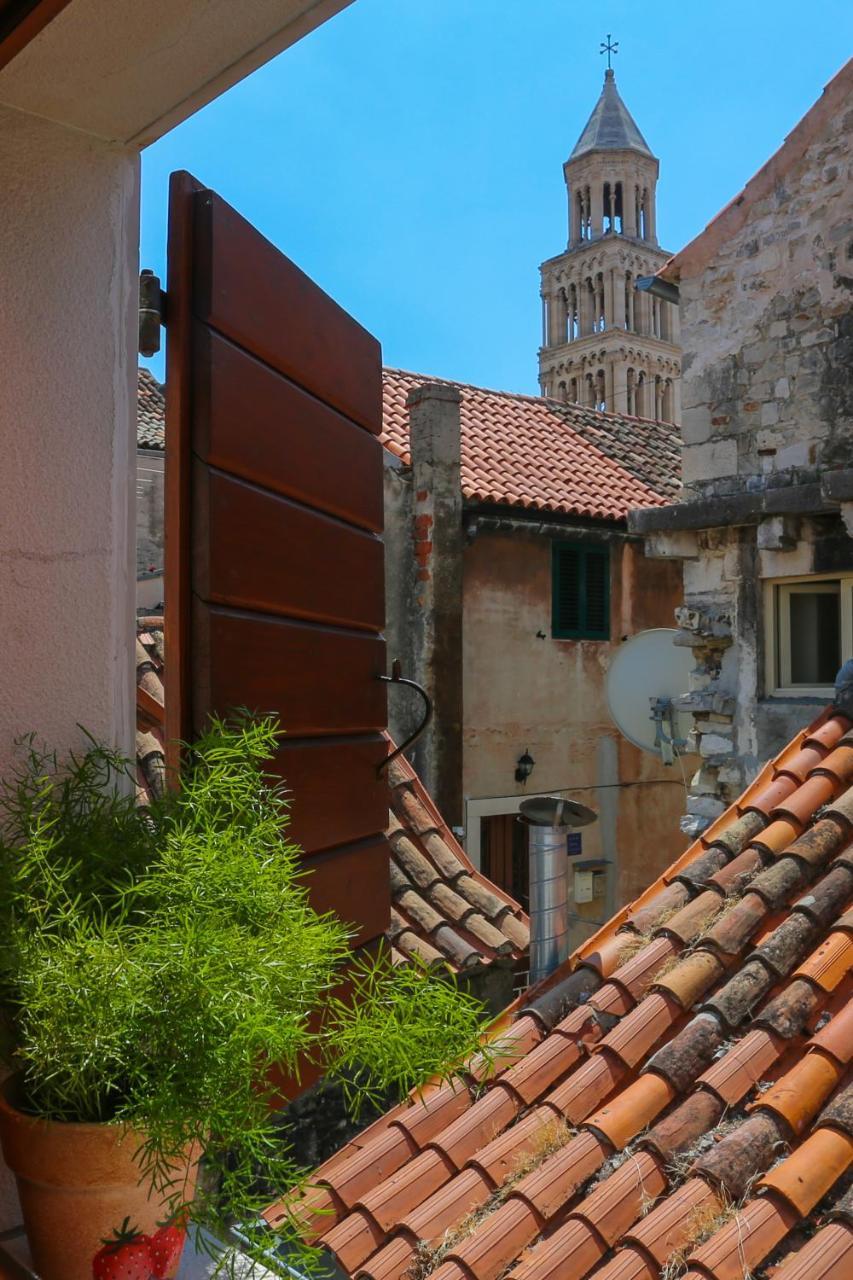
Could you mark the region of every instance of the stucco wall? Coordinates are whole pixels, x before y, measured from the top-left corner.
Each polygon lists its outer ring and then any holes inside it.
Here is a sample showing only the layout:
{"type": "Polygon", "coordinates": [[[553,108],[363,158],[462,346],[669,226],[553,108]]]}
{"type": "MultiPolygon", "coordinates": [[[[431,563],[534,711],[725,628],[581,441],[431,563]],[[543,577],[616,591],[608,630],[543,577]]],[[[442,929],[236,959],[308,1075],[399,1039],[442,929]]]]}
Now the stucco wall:
{"type": "Polygon", "coordinates": [[[683,477],[685,501],[712,499],[715,527],[680,536],[674,554],[684,554],[685,603],[678,616],[697,659],[689,698],[704,766],[694,780],[685,829],[697,833],[735,797],[761,764],[813,716],[827,698],[769,696],[772,679],[767,672],[765,580],[853,570],[853,546],[840,515],[822,504],[819,483],[832,468],[850,467],[853,457],[853,115],[840,77],[779,152],[705,235],[684,251],[680,282],[683,346],[683,477]],[[734,518],[740,499],[778,489],[789,490],[799,514],[748,521],[734,518]]]}
{"type": "Polygon", "coordinates": [[[132,669],[128,639],[132,635],[135,570],[133,559],[133,500],[135,437],[136,276],[138,256],[138,157],[129,151],[0,107],[0,366],[4,371],[0,418],[5,463],[0,472],[0,596],[4,603],[4,657],[0,703],[0,770],[7,765],[14,736],[33,729],[60,748],[79,740],[78,722],[128,751],[132,744],[132,669]]]}
{"type": "Polygon", "coordinates": [[[623,638],[647,627],[672,625],[681,585],[678,566],[645,558],[640,544],[617,538],[612,542],[611,642],[551,639],[551,540],[540,535],[497,531],[477,534],[464,553],[464,752],[463,787],[466,798],[507,797],[575,787],[571,795],[599,811],[599,821],[583,831],[583,857],[611,859],[607,899],[579,907],[578,914],[589,920],[604,919],[619,905],[637,894],[684,848],[678,822],[685,802],[679,766],[667,768],[623,739],[608,715],[604,684],[608,661],[623,638]],[[526,788],[514,780],[516,760],[527,748],[536,765],[526,788]]]}

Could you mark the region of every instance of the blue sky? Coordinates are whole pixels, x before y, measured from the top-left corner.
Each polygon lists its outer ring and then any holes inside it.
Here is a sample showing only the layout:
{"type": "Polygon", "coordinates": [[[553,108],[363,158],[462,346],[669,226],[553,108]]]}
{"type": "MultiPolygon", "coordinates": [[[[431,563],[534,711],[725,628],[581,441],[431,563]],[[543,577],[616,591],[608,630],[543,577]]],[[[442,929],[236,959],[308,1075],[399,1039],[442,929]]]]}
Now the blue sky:
{"type": "MultiPolygon", "coordinates": [[[[354,4],[147,150],[143,158],[142,264],[164,274],[168,173],[183,167],[228,200],[381,340],[386,364],[502,389],[536,393],[536,354],[539,338],[538,264],[566,247],[566,203],[561,167],[600,93],[604,62],[597,49],[608,30],[621,45],[614,62],[619,90],[661,164],[657,226],[663,246],[675,251],[694,236],[780,144],[853,49],[853,5],[848,2],[775,0],[606,0],[587,6],[564,0],[355,0],[354,4]]],[[[162,356],[151,365],[162,376],[162,356]]]]}

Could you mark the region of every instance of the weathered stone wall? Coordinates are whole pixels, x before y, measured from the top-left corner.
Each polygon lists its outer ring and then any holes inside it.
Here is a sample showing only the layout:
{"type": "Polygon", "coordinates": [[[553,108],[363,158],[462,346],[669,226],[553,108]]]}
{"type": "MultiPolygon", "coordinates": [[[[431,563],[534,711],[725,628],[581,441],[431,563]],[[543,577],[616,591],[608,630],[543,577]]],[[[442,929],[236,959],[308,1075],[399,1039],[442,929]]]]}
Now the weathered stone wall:
{"type": "Polygon", "coordinates": [[[769,192],[756,200],[741,231],[723,242],[703,272],[681,283],[682,338],[685,350],[682,406],[684,446],[683,478],[686,498],[730,493],[758,481],[769,486],[818,478],[821,468],[847,465],[853,453],[849,427],[853,418],[853,106],[828,134],[817,138],[799,163],[769,192]]]}
{"type": "Polygon", "coordinates": [[[790,154],[784,148],[752,182],[729,212],[741,224],[734,229],[726,214],[700,240],[686,250],[680,282],[683,350],[683,501],[715,503],[712,528],[669,535],[671,553],[684,559],[684,604],[678,613],[682,642],[691,646],[697,659],[691,689],[683,702],[695,715],[694,743],[704,761],[692,784],[685,830],[695,835],[741,790],[763,760],[777,750],[826,699],[767,696],[764,580],[853,569],[853,547],[838,510],[822,502],[820,484],[829,470],[852,466],[853,453],[853,109],[838,109],[825,98],[799,126],[799,143],[790,154]],[[796,514],[741,520],[743,498],[785,488],[804,496],[812,485],[812,510],[800,495],[790,508],[796,514]]]}

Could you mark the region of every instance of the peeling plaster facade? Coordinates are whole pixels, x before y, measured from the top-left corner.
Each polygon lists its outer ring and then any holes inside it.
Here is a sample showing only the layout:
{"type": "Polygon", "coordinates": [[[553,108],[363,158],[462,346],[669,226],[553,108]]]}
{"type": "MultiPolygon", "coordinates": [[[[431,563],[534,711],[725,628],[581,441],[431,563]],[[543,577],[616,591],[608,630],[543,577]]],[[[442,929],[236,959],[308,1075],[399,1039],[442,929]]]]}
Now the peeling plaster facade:
{"type": "MultiPolygon", "coordinates": [[[[433,724],[411,751],[411,760],[449,824],[458,831],[474,864],[482,867],[481,822],[494,816],[516,814],[524,797],[563,788],[600,815],[582,834],[583,860],[606,860],[604,897],[572,905],[571,945],[575,946],[617,907],[641,892],[651,875],[669,864],[682,846],[677,820],[685,807],[681,772],[628,744],[610,720],[604,683],[610,659],[623,637],[652,626],[671,626],[680,594],[679,565],[645,557],[642,540],[629,537],[623,523],[592,522],[499,506],[487,509],[462,498],[459,468],[459,394],[445,384],[425,384],[410,410],[411,468],[388,450],[385,455],[386,630],[389,659],[400,658],[404,674],[424,685],[436,703],[433,724]],[[568,640],[552,638],[552,542],[562,539],[610,546],[610,640],[568,640]],[[536,762],[527,784],[516,781],[516,764],[526,750],[536,762]]],[[[402,742],[420,721],[420,700],[401,690],[389,690],[389,728],[396,741],[402,742]]]]}
{"type": "MultiPolygon", "coordinates": [[[[853,425],[853,62],[842,70],[772,159],[707,229],[660,273],[679,285],[683,358],[683,503],[676,507],[631,514],[630,527],[647,535],[647,551],[683,562],[684,600],[678,611],[679,643],[690,646],[697,662],[681,706],[694,712],[694,744],[704,761],[693,780],[684,830],[695,835],[733,800],[756,771],[831,694],[831,689],[783,679],[783,646],[804,643],[785,602],[791,589],[813,592],[852,573],[853,425]]],[[[844,616],[850,602],[841,586],[839,659],[850,657],[852,622],[844,616]]],[[[825,623],[821,623],[828,653],[835,653],[825,623]]]]}

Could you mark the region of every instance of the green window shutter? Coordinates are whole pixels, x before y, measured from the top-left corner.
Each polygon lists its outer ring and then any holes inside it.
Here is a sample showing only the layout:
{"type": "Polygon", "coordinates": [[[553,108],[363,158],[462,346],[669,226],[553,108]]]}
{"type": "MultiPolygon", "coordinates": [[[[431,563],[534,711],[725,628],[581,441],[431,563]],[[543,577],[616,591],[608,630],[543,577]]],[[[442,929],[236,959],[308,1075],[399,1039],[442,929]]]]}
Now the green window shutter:
{"type": "Polygon", "coordinates": [[[556,543],[554,547],[553,580],[553,634],[577,633],[581,627],[583,618],[581,588],[581,573],[582,569],[581,556],[578,549],[569,545],[556,543]]]}
{"type": "Polygon", "coordinates": [[[609,639],[609,548],[557,542],[552,547],[552,635],[557,638],[609,639]]]}
{"type": "Polygon", "coordinates": [[[585,631],[591,637],[609,638],[609,555],[607,547],[601,549],[590,549],[585,552],[585,602],[586,606],[585,631]]]}

